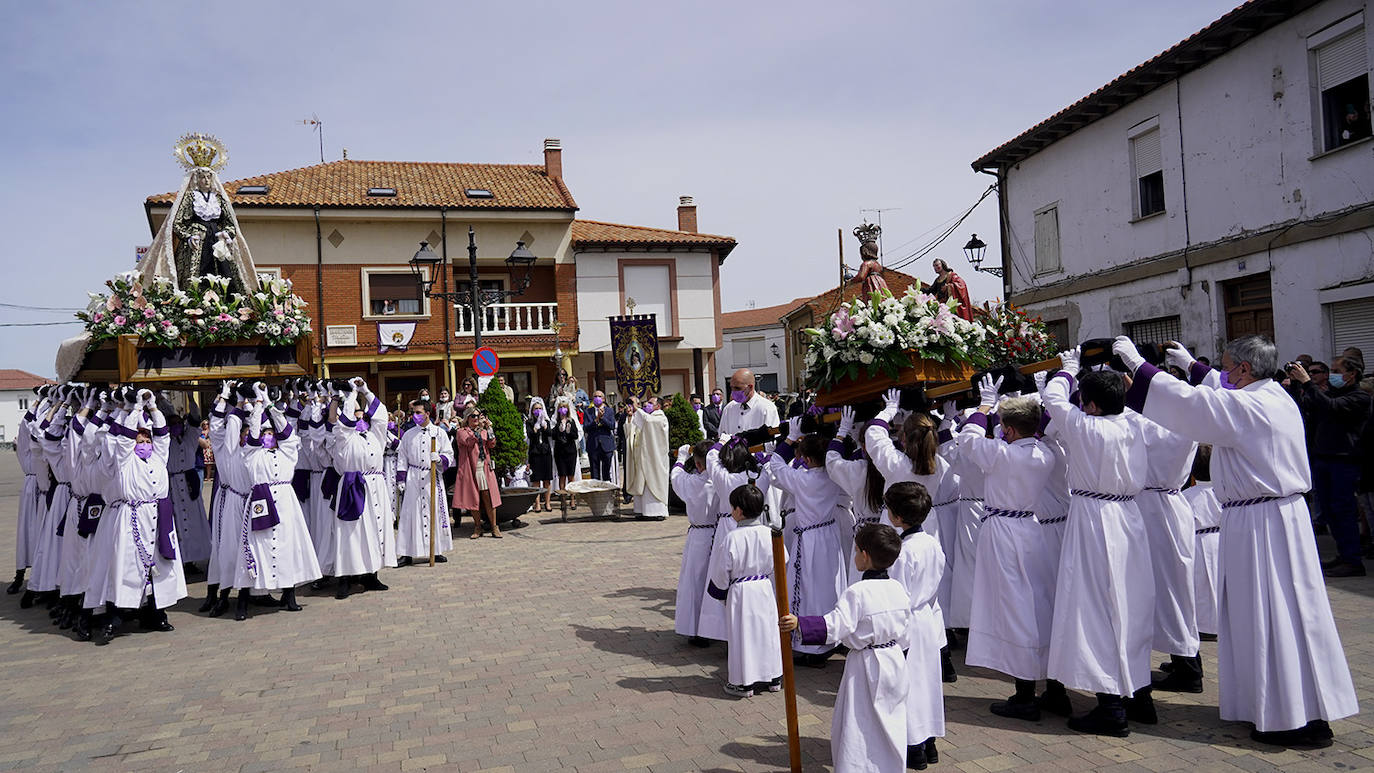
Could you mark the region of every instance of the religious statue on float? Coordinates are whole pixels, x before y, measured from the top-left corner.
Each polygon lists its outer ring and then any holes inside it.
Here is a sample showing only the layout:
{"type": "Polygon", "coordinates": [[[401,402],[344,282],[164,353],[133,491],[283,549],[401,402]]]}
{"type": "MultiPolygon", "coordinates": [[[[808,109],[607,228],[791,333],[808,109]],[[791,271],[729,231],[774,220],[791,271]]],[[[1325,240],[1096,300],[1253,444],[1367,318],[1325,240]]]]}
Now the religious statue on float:
{"type": "Polygon", "coordinates": [[[868,296],[877,293],[885,297],[891,297],[891,293],[882,275],[883,269],[879,261],[880,255],[878,240],[881,234],[881,227],[875,224],[865,223],[853,229],[853,233],[860,243],[861,268],[851,281],[862,284],[864,296],[868,296]]]}
{"type": "Polygon", "coordinates": [[[159,229],[139,272],[146,281],[160,275],[172,279],[176,286],[184,289],[191,278],[214,274],[229,280],[229,292],[248,295],[258,288],[257,276],[248,246],[241,233],[232,203],[217,174],[227,164],[228,154],[223,144],[211,134],[193,133],[182,137],[175,146],[175,156],[187,173],[173,203],[170,213],[159,229]]]}

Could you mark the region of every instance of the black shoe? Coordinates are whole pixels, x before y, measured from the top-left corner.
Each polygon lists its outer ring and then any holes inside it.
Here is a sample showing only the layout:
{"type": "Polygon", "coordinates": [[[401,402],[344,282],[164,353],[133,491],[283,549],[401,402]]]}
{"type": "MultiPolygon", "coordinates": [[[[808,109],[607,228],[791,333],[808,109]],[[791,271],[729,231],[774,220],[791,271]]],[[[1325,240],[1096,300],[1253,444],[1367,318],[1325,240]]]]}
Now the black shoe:
{"type": "Polygon", "coordinates": [[[72,629],[74,637],[77,641],[83,642],[91,640],[92,636],[88,619],[83,613],[78,616],[74,624],[72,629]]]}
{"type": "Polygon", "coordinates": [[[208,613],[214,608],[216,600],[216,594],[212,591],[207,594],[207,596],[197,610],[200,613],[208,613]]]}
{"type": "Polygon", "coordinates": [[[413,564],[413,559],[409,556],[400,556],[397,563],[398,568],[410,566],[413,564]]]}
{"type": "Polygon", "coordinates": [[[364,589],[370,591],[388,591],[389,587],[380,581],[376,573],[371,573],[362,576],[361,583],[364,589]]]}
{"type": "Polygon", "coordinates": [[[229,604],[227,595],[221,595],[215,602],[209,612],[209,616],[216,618],[223,616],[227,612],[229,604]]]}
{"type": "Polygon", "coordinates": [[[829,658],[826,654],[794,653],[793,658],[794,665],[798,665],[812,668],[821,669],[825,668],[829,658]]]}
{"type": "Polygon", "coordinates": [[[1034,700],[1028,701],[1020,701],[1014,696],[1006,701],[992,703],[989,710],[997,716],[1028,721],[1039,721],[1041,717],[1041,709],[1034,700]]]}
{"type": "Polygon", "coordinates": [[[7,586],[6,591],[7,595],[14,595],[24,588],[24,570],[20,570],[16,572],[13,582],[7,586]]]}
{"type": "Polygon", "coordinates": [[[1334,578],[1357,577],[1364,577],[1367,573],[1365,568],[1362,563],[1339,562],[1332,567],[1324,569],[1324,576],[1334,578]]]}
{"type": "Polygon", "coordinates": [[[107,623],[98,628],[93,637],[94,643],[98,646],[103,646],[109,643],[111,639],[115,636],[116,628],[113,623],[107,623]]]}
{"type": "Polygon", "coordinates": [[[1142,724],[1153,725],[1158,724],[1158,718],[1153,699],[1149,692],[1149,688],[1138,692],[1135,697],[1129,698],[1124,700],[1126,720],[1142,724]]]}
{"type": "Polygon", "coordinates": [[[1216,633],[1199,633],[1200,641],[1207,642],[1216,642],[1218,638],[1216,633]]]}
{"type": "Polygon", "coordinates": [[[928,760],[925,751],[925,744],[907,745],[906,767],[909,769],[924,770],[928,767],[928,760]]]}
{"type": "Polygon", "coordinates": [[[942,682],[947,683],[953,683],[957,682],[958,677],[950,655],[950,648],[947,646],[941,650],[941,660],[942,682]]]}
{"type": "Polygon", "coordinates": [[[335,582],[334,578],[330,577],[322,577],[310,584],[311,590],[320,591],[328,589],[331,583],[335,582]]]}
{"type": "Polygon", "coordinates": [[[242,621],[246,620],[250,601],[248,595],[240,595],[237,601],[234,617],[235,621],[242,621]]]}
{"type": "Polygon", "coordinates": [[[274,608],[282,606],[281,600],[270,595],[270,594],[260,596],[250,595],[248,598],[250,603],[255,606],[274,608]]]}
{"type": "Polygon", "coordinates": [[[20,605],[21,608],[26,609],[31,608],[34,604],[37,597],[37,594],[30,590],[26,590],[21,598],[20,605]]]}
{"type": "Polygon", "coordinates": [[[159,621],[147,623],[141,623],[140,627],[146,630],[161,632],[170,632],[175,630],[173,625],[165,619],[159,621]]]}
{"type": "Polygon", "coordinates": [[[1036,703],[1042,712],[1046,712],[1067,718],[1072,716],[1072,707],[1070,698],[1067,692],[1063,690],[1046,690],[1036,699],[1036,703]]]}
{"type": "Polygon", "coordinates": [[[704,637],[696,636],[692,636],[688,638],[688,643],[692,646],[700,648],[706,648],[710,646],[710,641],[704,637]]]}
{"type": "Polygon", "coordinates": [[[349,578],[343,577],[339,577],[336,581],[336,589],[335,598],[340,600],[345,599],[349,596],[351,583],[349,578]]]}
{"type": "Polygon", "coordinates": [[[1170,692],[1199,693],[1204,692],[1202,678],[1193,676],[1187,672],[1170,668],[1164,678],[1152,681],[1151,688],[1170,692]]]}
{"type": "Polygon", "coordinates": [[[193,562],[186,562],[183,566],[183,571],[186,576],[199,576],[205,574],[205,571],[201,569],[193,562]]]}
{"type": "Polygon", "coordinates": [[[441,563],[445,563],[449,561],[446,556],[442,554],[437,554],[433,557],[436,564],[441,563]]]}
{"type": "Polygon", "coordinates": [[[924,748],[926,759],[929,764],[937,764],[939,761],[939,756],[936,744],[936,739],[933,737],[926,740],[924,744],[924,748]]]}
{"type": "Polygon", "coordinates": [[[282,599],[283,607],[286,611],[291,612],[301,611],[302,607],[297,603],[295,589],[291,588],[282,591],[282,599]]]}
{"type": "Polygon", "coordinates": [[[1113,716],[1101,706],[1097,706],[1086,714],[1079,717],[1071,717],[1066,724],[1069,728],[1078,732],[1107,736],[1124,738],[1130,736],[1130,730],[1125,717],[1117,717],[1113,716]]]}
{"type": "Polygon", "coordinates": [[[1327,727],[1325,733],[1312,731],[1310,723],[1307,727],[1290,730],[1261,732],[1257,730],[1252,730],[1250,736],[1253,741],[1263,744],[1295,749],[1318,749],[1330,747],[1333,742],[1327,727]]]}

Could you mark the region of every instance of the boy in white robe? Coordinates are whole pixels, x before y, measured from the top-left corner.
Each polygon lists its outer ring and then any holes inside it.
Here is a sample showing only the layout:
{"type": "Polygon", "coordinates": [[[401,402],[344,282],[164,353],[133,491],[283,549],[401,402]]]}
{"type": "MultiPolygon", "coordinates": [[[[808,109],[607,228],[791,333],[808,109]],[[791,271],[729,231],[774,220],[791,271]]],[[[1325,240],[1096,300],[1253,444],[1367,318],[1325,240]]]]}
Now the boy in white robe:
{"type": "Polygon", "coordinates": [[[878,524],[864,526],[856,537],[855,560],[865,579],[844,590],[834,609],[822,616],[784,615],[778,622],[783,632],[798,630],[804,642],[833,646],[841,643],[849,648],[832,715],[831,742],[833,768],[836,773],[901,773],[907,764],[907,729],[906,706],[908,691],[907,663],[901,652],[911,645],[911,601],[901,582],[890,578],[887,570],[903,551],[900,536],[889,526],[878,524]]]}
{"type": "Polygon", "coordinates": [[[1149,692],[1154,599],[1147,538],[1134,499],[1143,487],[1147,463],[1145,445],[1139,427],[1124,416],[1124,386],[1120,375],[1109,371],[1087,373],[1080,386],[1081,410],[1069,401],[1078,368],[1077,349],[1061,354],[1063,368],[1048,381],[1044,394],[1045,405],[1068,453],[1068,479],[1071,489],[1070,508],[1057,578],[1048,669],[1048,676],[1068,686],[1097,693],[1098,705],[1086,715],[1070,718],[1069,727],[1077,731],[1120,737],[1129,735],[1128,719],[1149,724],[1157,721],[1149,692]]]}
{"type": "MultiPolygon", "coordinates": [[[[711,534],[710,565],[714,566],[719,559],[717,553],[728,547],[728,536],[736,527],[736,522],[732,516],[728,493],[745,484],[757,486],[770,500],[771,477],[755,455],[745,446],[728,435],[722,435],[707,454],[706,473],[714,495],[716,527],[711,534]]],[[[703,583],[701,608],[698,620],[697,635],[703,638],[728,641],[726,607],[723,599],[712,596],[708,591],[708,583],[703,583]]]]}
{"type": "MultiPolygon", "coordinates": [[[[1359,710],[1353,683],[1330,608],[1303,494],[1312,488],[1302,418],[1296,403],[1272,377],[1280,365],[1274,343],[1261,336],[1247,336],[1228,342],[1222,357],[1223,376],[1233,389],[1197,386],[1159,375],[1159,370],[1144,361],[1129,338],[1119,337],[1113,349],[1134,376],[1127,403],[1157,423],[1194,440],[1211,443],[1214,487],[1222,508],[1218,614],[1218,665],[1221,719],[1255,723],[1251,738],[1261,743],[1300,748],[1322,748],[1333,743],[1328,721],[1354,715],[1359,710]]],[[[1189,372],[1192,381],[1203,383],[1207,373],[1181,346],[1171,342],[1168,360],[1189,372]]]]}
{"type": "Polygon", "coordinates": [[[1218,562],[1222,508],[1211,482],[1210,467],[1211,445],[1200,444],[1194,458],[1192,470],[1193,485],[1183,491],[1184,495],[1193,515],[1195,547],[1194,559],[1194,589],[1199,639],[1206,641],[1216,641],[1218,626],[1217,614],[1218,562]]]}
{"type": "MultiPolygon", "coordinates": [[[[37,528],[34,524],[37,504],[40,500],[39,491],[40,481],[34,465],[31,449],[35,442],[31,429],[49,385],[43,385],[34,389],[36,405],[22,416],[18,423],[15,441],[15,449],[23,480],[16,524],[16,572],[13,580],[6,590],[8,595],[18,594],[25,587],[25,573],[32,563],[31,532],[37,528]]],[[[47,486],[46,476],[41,484],[47,486]]]]}
{"type": "Polygon", "coordinates": [[[932,510],[931,496],[919,483],[903,482],[893,486],[884,496],[891,522],[900,532],[902,543],[901,553],[889,571],[891,577],[901,582],[911,601],[911,620],[906,662],[909,687],[906,704],[907,726],[907,766],[919,770],[939,761],[935,738],[945,736],[941,657],[945,654],[942,613],[937,598],[946,563],[939,540],[922,530],[932,510]]]}
{"type": "Polygon", "coordinates": [[[397,540],[398,566],[409,566],[417,558],[428,556],[430,549],[430,501],[433,488],[435,537],[434,550],[435,563],[447,562],[444,553],[453,550],[453,545],[443,472],[453,464],[454,454],[450,437],[432,421],[432,405],[424,400],[412,403],[413,426],[405,432],[398,444],[396,477],[401,500],[397,540]],[[437,464],[438,478],[431,483],[431,464],[437,464]]]}
{"type": "Polygon", "coordinates": [[[765,508],[765,493],[757,487],[747,484],[733,490],[728,497],[732,518],[737,526],[713,553],[706,591],[714,598],[725,602],[728,642],[726,693],[736,697],[750,697],[759,692],[776,692],[781,690],[782,661],[776,624],[777,604],[773,581],[772,532],[760,520],[765,508]]]}
{"type": "MultiPolygon", "coordinates": [[[[169,496],[172,501],[176,518],[176,527],[183,563],[204,566],[209,560],[211,535],[204,503],[202,499],[202,485],[196,461],[201,452],[198,412],[188,411],[187,415],[168,414],[171,443],[169,454],[169,496]]],[[[171,407],[169,403],[163,407],[165,412],[170,411],[171,407]]]]}
{"type": "Polygon", "coordinates": [[[337,579],[336,598],[342,599],[349,595],[351,582],[360,582],[365,590],[385,591],[390,589],[377,577],[381,567],[396,567],[395,536],[392,520],[391,484],[385,480],[383,454],[389,439],[386,416],[380,401],[360,377],[347,382],[341,409],[331,408],[330,424],[334,439],[331,450],[335,465],[341,475],[337,492],[333,565],[337,579]],[[360,399],[366,401],[366,408],[360,407],[360,399]]]}
{"type": "Polygon", "coordinates": [[[837,514],[844,519],[840,527],[841,543],[844,554],[844,565],[847,569],[847,586],[861,580],[861,572],[853,568],[853,539],[858,529],[869,523],[886,522],[886,511],[882,499],[887,487],[881,473],[862,450],[862,428],[855,427],[855,416],[852,407],[844,406],[838,432],[827,448],[825,463],[827,473],[846,495],[848,509],[837,514]],[[844,438],[851,438],[860,445],[860,458],[846,458],[844,438]]]}
{"type": "Polygon", "coordinates": [[[681,563],[675,602],[675,633],[686,637],[693,646],[709,646],[709,640],[699,635],[700,612],[705,591],[717,521],[717,508],[714,499],[714,491],[706,472],[706,458],[712,447],[710,441],[700,441],[695,447],[684,445],[678,450],[677,460],[670,474],[671,487],[686,505],[688,525],[681,563]],[[693,470],[688,472],[685,465],[690,457],[693,463],[693,470]]]}

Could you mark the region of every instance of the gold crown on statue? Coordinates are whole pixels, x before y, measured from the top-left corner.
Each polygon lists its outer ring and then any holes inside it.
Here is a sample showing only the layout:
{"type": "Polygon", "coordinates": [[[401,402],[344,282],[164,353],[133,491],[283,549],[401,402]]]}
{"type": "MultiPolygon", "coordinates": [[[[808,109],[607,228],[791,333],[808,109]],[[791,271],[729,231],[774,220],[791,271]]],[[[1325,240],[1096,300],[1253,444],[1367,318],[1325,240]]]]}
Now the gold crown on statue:
{"type": "Polygon", "coordinates": [[[881,227],[876,224],[870,223],[864,223],[854,228],[853,233],[861,244],[869,242],[876,242],[881,234],[881,227]]]}
{"type": "Polygon", "coordinates": [[[174,153],[179,163],[188,171],[198,168],[207,168],[218,172],[227,165],[228,153],[223,143],[213,135],[202,133],[188,133],[180,138],[174,147],[174,153]]]}

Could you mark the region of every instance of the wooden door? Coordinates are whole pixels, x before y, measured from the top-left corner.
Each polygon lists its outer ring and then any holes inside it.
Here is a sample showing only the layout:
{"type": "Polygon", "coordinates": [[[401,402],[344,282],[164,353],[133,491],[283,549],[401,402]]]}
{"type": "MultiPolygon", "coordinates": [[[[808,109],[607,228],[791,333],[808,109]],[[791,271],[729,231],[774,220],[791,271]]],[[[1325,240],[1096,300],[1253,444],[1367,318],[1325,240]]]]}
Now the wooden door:
{"type": "Polygon", "coordinates": [[[1248,335],[1264,335],[1272,341],[1275,337],[1270,280],[1270,274],[1265,273],[1223,283],[1228,340],[1248,335]]]}

